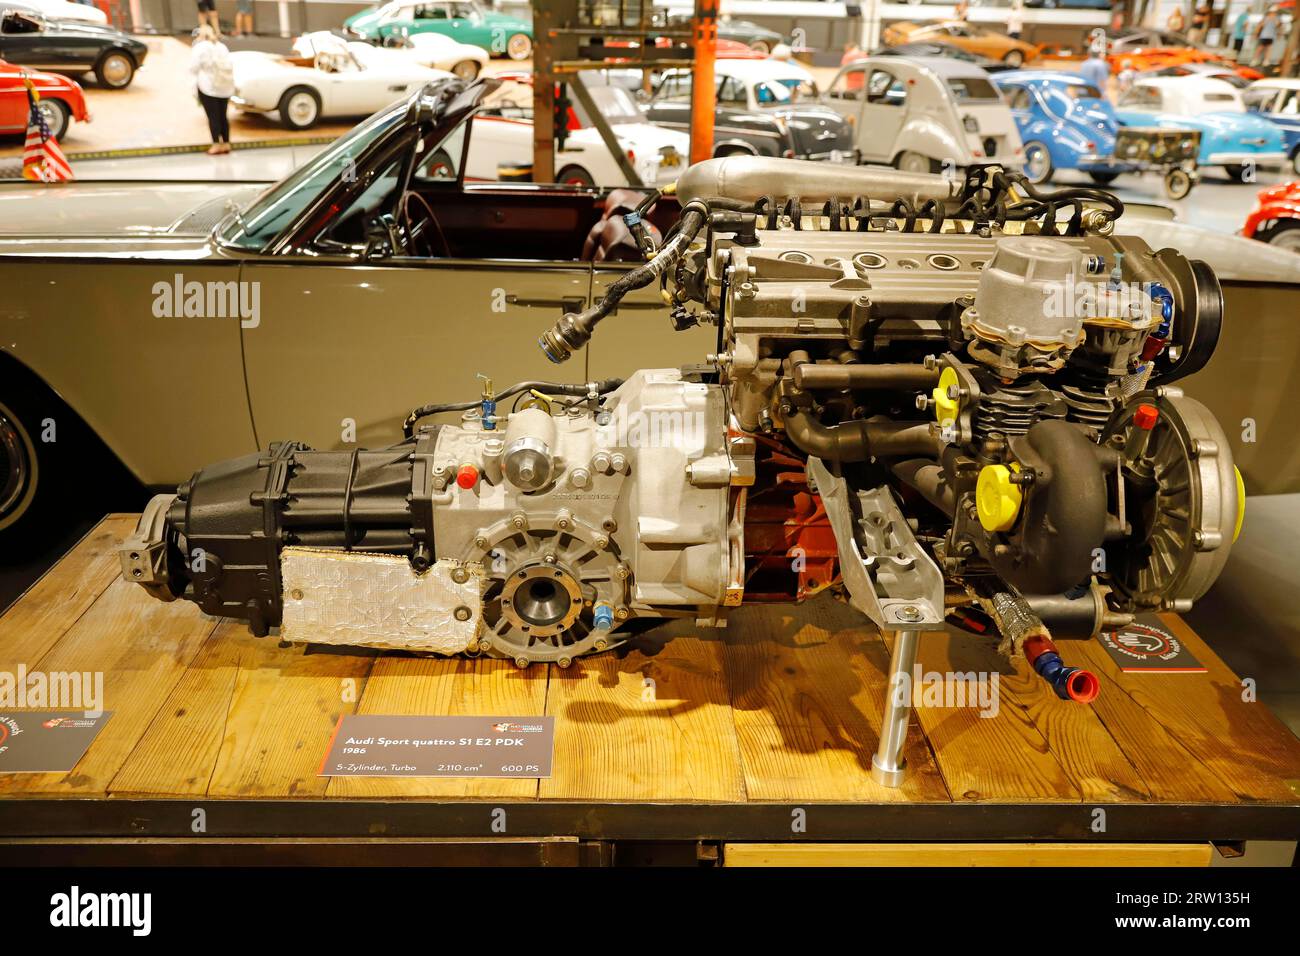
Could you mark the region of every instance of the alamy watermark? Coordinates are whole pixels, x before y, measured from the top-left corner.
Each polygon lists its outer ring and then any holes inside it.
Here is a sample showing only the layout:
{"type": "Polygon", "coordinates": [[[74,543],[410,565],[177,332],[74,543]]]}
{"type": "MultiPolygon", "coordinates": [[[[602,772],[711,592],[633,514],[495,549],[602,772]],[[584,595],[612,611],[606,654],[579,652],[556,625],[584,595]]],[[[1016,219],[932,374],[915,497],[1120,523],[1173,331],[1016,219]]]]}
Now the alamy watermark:
{"type": "Polygon", "coordinates": [[[19,664],[16,672],[0,671],[0,709],[43,709],[84,711],[88,716],[99,716],[103,714],[104,694],[104,672],[28,671],[24,664],[19,664]]]}
{"type": "Polygon", "coordinates": [[[159,281],[152,286],[153,295],[152,314],[157,318],[238,318],[242,328],[251,329],[260,326],[260,281],[186,281],[182,273],[175,273],[171,282],[159,281]]]}

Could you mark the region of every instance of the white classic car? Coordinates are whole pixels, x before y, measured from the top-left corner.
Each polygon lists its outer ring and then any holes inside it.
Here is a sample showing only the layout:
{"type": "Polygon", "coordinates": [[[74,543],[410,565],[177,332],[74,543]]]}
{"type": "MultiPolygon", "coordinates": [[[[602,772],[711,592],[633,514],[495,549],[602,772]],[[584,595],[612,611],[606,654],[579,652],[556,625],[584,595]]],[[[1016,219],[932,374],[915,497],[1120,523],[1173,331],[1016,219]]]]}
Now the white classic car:
{"type": "Polygon", "coordinates": [[[313,55],[285,57],[255,51],[241,51],[231,55],[236,92],[232,102],[238,109],[255,112],[277,112],[282,125],[292,129],[307,129],[323,118],[367,116],[412,93],[427,83],[448,77],[450,73],[422,66],[399,57],[378,57],[363,62],[346,42],[340,42],[313,55]]]}
{"type": "MultiPolygon", "coordinates": [[[[508,81],[487,97],[475,121],[465,173],[468,179],[494,181],[501,165],[532,165],[533,109],[531,75],[513,72],[508,81]]],[[[689,135],[659,127],[647,121],[631,94],[623,86],[591,86],[590,91],[595,105],[608,120],[619,143],[644,185],[661,186],[676,180],[689,159],[689,135]]],[[[562,183],[611,187],[631,184],[581,106],[574,105],[562,147],[556,150],[556,180],[562,183]]]]}
{"type": "Polygon", "coordinates": [[[0,3],[0,12],[11,9],[27,12],[36,12],[50,20],[68,20],[99,25],[107,25],[108,21],[107,15],[97,7],[63,0],[18,0],[12,3],[6,2],[0,3]]]}
{"type": "Polygon", "coordinates": [[[820,100],[855,125],[857,145],[863,162],[891,164],[907,172],[940,172],[992,161],[1017,169],[1024,164],[1023,147],[1012,112],[986,71],[975,65],[945,57],[870,56],[844,66],[820,100]]]}
{"type": "Polygon", "coordinates": [[[350,50],[359,62],[367,66],[376,66],[387,57],[395,57],[398,61],[450,72],[465,80],[475,79],[490,60],[488,51],[478,46],[460,42],[451,37],[434,33],[419,33],[408,36],[393,35],[385,39],[382,46],[356,40],[348,41],[331,32],[320,31],[301,35],[293,43],[293,52],[300,57],[313,57],[322,50],[333,51],[343,48],[350,50]]]}

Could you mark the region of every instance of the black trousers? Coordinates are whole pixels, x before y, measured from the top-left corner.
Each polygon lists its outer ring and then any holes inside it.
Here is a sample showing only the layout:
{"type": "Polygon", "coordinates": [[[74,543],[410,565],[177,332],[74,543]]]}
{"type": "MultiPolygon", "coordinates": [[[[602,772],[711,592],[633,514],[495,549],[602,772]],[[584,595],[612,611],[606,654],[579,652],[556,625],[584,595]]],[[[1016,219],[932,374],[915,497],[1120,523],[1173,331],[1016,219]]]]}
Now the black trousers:
{"type": "Polygon", "coordinates": [[[227,114],[229,99],[210,96],[200,91],[198,95],[207,117],[209,127],[213,143],[229,142],[230,138],[229,124],[227,114]]]}

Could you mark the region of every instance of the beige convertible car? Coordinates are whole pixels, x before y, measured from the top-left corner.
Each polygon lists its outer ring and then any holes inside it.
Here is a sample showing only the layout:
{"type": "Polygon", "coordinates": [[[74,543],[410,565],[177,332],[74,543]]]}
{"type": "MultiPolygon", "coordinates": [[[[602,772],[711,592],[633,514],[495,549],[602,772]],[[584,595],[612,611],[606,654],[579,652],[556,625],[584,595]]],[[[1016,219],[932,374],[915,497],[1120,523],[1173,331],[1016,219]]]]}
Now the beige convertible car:
{"type": "Polygon", "coordinates": [[[243,454],[281,438],[300,438],[319,448],[384,445],[398,439],[403,418],[414,406],[480,395],[485,375],[502,387],[524,380],[595,380],[651,366],[697,361],[713,347],[713,331],[671,335],[657,287],[625,299],[619,331],[590,346],[581,362],[553,367],[534,343],[564,309],[584,308],[639,255],[618,214],[642,197],[564,186],[465,182],[461,173],[474,111],[494,83],[445,81],[373,116],[279,184],[81,182],[46,190],[16,183],[0,185],[0,262],[5,290],[0,300],[0,539],[57,492],[56,481],[75,474],[79,487],[114,457],[145,486],[174,485],[204,463],[243,454]]]}
{"type": "MultiPolygon", "coordinates": [[[[636,193],[546,185],[465,182],[462,170],[474,111],[495,84],[447,80],[373,116],[281,182],[272,185],[81,182],[52,187],[0,182],[0,552],[42,514],[88,513],[87,493],[121,470],[148,487],[173,487],[204,465],[259,450],[275,439],[297,439],[320,449],[380,447],[398,440],[407,412],[424,403],[463,401],[481,394],[484,375],[500,388],[525,380],[591,381],[699,361],[716,349],[716,328],[705,326],[674,335],[656,285],[630,293],[593,343],[562,368],[549,364],[535,343],[561,313],[590,305],[640,257],[619,214],[642,198],[636,193]]],[[[1300,351],[1300,327],[1295,322],[1300,256],[1247,240],[1188,228],[1165,216],[1129,209],[1119,230],[1211,262],[1228,298],[1223,338],[1211,364],[1187,384],[1224,422],[1253,418],[1261,435],[1290,430],[1286,404],[1275,400],[1300,351]]],[[[1234,451],[1252,490],[1295,490],[1296,461],[1284,460],[1295,443],[1259,441],[1234,451]]]]}

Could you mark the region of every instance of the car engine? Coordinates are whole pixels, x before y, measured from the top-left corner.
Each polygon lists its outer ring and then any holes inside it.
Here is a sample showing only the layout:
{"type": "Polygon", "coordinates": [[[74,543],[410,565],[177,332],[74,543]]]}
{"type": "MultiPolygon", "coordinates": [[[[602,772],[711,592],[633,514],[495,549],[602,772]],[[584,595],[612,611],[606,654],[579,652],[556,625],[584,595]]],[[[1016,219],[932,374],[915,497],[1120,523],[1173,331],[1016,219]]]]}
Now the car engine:
{"type": "MultiPolygon", "coordinates": [[[[1089,701],[1098,691],[1094,675],[1062,664],[1052,637],[1086,637],[1147,610],[1187,610],[1220,574],[1241,520],[1243,496],[1225,435],[1208,410],[1173,384],[1208,362],[1218,336],[1223,299],[1207,265],[1117,234],[1122,204],[1093,187],[1042,192],[997,165],[970,169],[960,178],[737,156],[691,166],[675,187],[682,215],[658,246],[643,220],[657,193],[626,219],[648,256],[588,311],[563,316],[540,342],[556,363],[580,349],[630,290],[659,283],[676,328],[716,325],[718,351],[697,367],[640,370],[622,382],[524,383],[462,403],[413,410],[404,443],[384,450],[316,451],[294,442],[201,470],[175,494],[155,497],[121,552],[123,574],[163,600],[185,597],[210,614],[244,618],[258,635],[278,626],[283,639],[495,656],[567,666],[578,656],[613,648],[648,623],[677,617],[722,626],[731,607],[758,602],[799,602],[827,590],[896,636],[893,673],[910,673],[920,632],[982,621],[1067,699],[1089,701]]],[[[882,782],[898,783],[907,711],[891,705],[875,769],[882,782]]]]}

